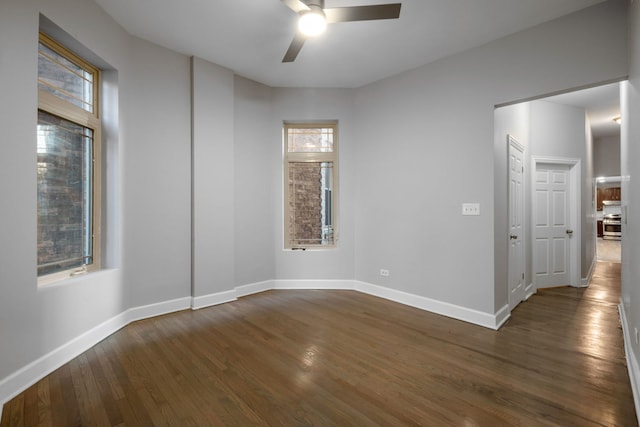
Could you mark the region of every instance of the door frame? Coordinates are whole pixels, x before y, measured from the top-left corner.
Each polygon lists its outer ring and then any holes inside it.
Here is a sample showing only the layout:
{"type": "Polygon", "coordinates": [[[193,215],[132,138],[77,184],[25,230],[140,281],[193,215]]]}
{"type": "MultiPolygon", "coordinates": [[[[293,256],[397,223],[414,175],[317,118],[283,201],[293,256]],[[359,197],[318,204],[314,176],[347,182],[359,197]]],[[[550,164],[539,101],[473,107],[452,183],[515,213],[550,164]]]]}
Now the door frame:
{"type": "MultiPolygon", "coordinates": [[[[597,201],[597,194],[599,185],[613,183],[619,183],[621,188],[622,186],[623,176],[604,176],[602,177],[598,177],[593,179],[594,184],[593,187],[594,212],[593,212],[595,220],[594,221],[594,230],[595,252],[594,261],[591,263],[594,264],[599,260],[598,247],[598,241],[597,224],[598,220],[597,201]]],[[[622,221],[626,224],[626,206],[620,205],[623,212],[622,221]]],[[[592,265],[591,270],[596,266],[592,265]]],[[[588,276],[591,277],[591,271],[588,276]]],[[[622,247],[622,239],[620,243],[622,247]]]]}
{"type": "MultiPolygon", "coordinates": [[[[571,193],[569,202],[570,208],[569,220],[574,232],[570,240],[569,249],[570,253],[569,258],[569,285],[573,287],[582,287],[581,272],[582,211],[581,194],[581,160],[577,158],[556,157],[544,156],[531,156],[531,212],[535,212],[537,206],[534,187],[535,179],[535,174],[538,169],[538,164],[545,164],[569,166],[569,171],[570,183],[569,188],[571,193]]],[[[532,256],[532,266],[537,265],[536,252],[534,248],[536,234],[535,233],[535,222],[531,221],[531,243],[530,248],[532,256]]],[[[535,271],[532,271],[532,280],[534,292],[538,290],[536,279],[535,271]]]]}
{"type": "MultiPolygon", "coordinates": [[[[527,245],[526,232],[527,228],[526,195],[527,183],[526,170],[523,170],[522,177],[522,195],[520,203],[522,226],[521,247],[523,252],[521,262],[523,263],[522,267],[523,279],[523,296],[521,300],[514,304],[512,300],[511,281],[513,270],[516,267],[512,258],[511,241],[508,239],[508,250],[507,255],[508,259],[507,276],[507,286],[508,296],[507,301],[510,312],[521,302],[528,299],[532,293],[531,286],[526,283],[527,257],[527,245]]],[[[507,178],[509,182],[511,176],[510,159],[511,146],[522,153],[522,164],[526,167],[526,147],[522,144],[511,134],[507,134],[507,178]]],[[[511,233],[510,219],[511,215],[511,191],[509,186],[507,192],[507,215],[509,219],[507,222],[508,231],[507,236],[511,233]]]]}

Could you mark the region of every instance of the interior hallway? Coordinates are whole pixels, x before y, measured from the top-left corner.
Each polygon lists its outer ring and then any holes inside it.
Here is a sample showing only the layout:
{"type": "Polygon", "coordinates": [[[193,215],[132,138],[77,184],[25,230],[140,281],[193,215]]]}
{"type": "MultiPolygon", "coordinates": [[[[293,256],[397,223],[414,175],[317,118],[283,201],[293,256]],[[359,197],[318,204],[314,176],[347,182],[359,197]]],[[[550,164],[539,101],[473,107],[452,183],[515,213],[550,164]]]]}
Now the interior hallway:
{"type": "Polygon", "coordinates": [[[599,261],[604,261],[621,263],[621,241],[619,240],[604,239],[600,237],[597,240],[597,257],[599,261]]]}

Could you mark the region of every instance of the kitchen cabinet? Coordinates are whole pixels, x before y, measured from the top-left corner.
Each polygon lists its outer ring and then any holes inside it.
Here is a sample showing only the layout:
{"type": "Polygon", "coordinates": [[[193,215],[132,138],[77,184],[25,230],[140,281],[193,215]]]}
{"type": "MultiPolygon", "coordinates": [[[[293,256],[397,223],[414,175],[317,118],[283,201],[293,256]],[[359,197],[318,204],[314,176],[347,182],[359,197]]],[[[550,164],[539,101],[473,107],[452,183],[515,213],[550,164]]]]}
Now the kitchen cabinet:
{"type": "Polygon", "coordinates": [[[598,220],[597,223],[597,237],[603,237],[603,222],[602,220],[598,220]]]}
{"type": "Polygon", "coordinates": [[[621,201],[621,187],[611,187],[609,188],[598,188],[597,193],[597,210],[601,211],[603,206],[602,201],[621,201]]]}

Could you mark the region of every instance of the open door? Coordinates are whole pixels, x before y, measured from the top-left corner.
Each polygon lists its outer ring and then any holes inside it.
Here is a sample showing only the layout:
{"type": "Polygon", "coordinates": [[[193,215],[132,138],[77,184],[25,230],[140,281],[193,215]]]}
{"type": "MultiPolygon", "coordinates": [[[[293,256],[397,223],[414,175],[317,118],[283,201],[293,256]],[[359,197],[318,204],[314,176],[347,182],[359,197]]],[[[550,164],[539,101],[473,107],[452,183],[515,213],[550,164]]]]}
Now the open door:
{"type": "Polygon", "coordinates": [[[524,234],[525,230],[524,221],[524,148],[512,135],[507,136],[509,158],[508,162],[509,174],[508,206],[509,228],[508,276],[509,292],[509,309],[512,310],[525,299],[525,263],[524,234]]]}

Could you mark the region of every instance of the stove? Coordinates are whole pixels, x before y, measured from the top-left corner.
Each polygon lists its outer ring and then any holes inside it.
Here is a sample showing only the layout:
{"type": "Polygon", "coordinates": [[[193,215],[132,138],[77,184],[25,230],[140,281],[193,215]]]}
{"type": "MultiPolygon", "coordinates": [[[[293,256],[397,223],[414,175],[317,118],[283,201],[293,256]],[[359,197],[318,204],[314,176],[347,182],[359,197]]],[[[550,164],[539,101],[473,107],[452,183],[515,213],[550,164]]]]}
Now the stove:
{"type": "Polygon", "coordinates": [[[619,201],[605,201],[603,204],[603,239],[620,240],[622,236],[621,221],[621,207],[619,201]]]}

